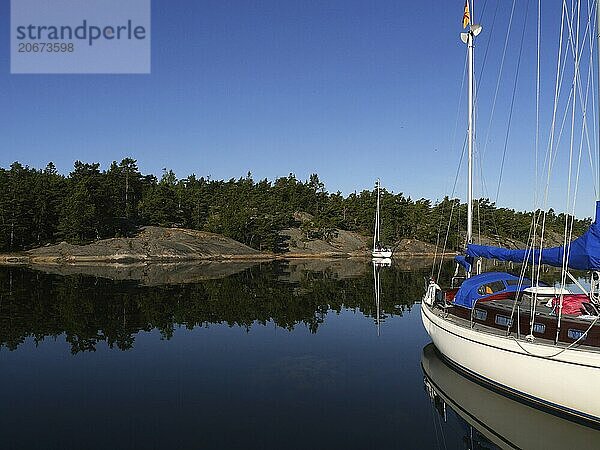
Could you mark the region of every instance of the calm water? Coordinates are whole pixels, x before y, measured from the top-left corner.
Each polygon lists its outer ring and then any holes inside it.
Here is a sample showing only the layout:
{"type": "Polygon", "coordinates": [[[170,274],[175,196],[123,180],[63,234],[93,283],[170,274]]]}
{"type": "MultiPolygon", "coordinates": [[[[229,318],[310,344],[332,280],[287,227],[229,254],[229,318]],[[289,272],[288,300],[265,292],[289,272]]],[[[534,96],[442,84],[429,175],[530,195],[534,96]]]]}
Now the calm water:
{"type": "MultiPolygon", "coordinates": [[[[435,352],[423,348],[430,342],[420,322],[418,301],[428,269],[404,265],[379,270],[379,315],[374,292],[375,284],[372,266],[360,261],[306,261],[293,264],[171,266],[164,268],[47,268],[52,274],[24,269],[0,269],[0,447],[53,449],[188,448],[216,449],[373,448],[494,448],[485,424],[477,427],[453,411],[459,409],[431,389],[451,377],[436,365],[435,352]],[[426,367],[433,368],[425,385],[422,358],[426,367]]],[[[509,403],[507,415],[530,414],[530,408],[509,403]]],[[[476,403],[489,402],[485,389],[476,403]]],[[[548,448],[541,435],[537,442],[548,448]]]]}

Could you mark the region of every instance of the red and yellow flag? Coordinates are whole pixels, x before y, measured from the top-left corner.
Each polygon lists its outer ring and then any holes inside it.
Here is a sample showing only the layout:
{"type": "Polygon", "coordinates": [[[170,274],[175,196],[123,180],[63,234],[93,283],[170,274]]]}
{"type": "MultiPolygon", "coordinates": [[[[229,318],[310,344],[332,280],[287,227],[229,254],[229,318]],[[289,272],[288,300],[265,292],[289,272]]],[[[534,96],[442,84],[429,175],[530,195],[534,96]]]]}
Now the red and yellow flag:
{"type": "Polygon", "coordinates": [[[471,18],[470,20],[469,4],[469,0],[466,0],[464,12],[463,17],[463,28],[465,28],[470,24],[471,18]]]}

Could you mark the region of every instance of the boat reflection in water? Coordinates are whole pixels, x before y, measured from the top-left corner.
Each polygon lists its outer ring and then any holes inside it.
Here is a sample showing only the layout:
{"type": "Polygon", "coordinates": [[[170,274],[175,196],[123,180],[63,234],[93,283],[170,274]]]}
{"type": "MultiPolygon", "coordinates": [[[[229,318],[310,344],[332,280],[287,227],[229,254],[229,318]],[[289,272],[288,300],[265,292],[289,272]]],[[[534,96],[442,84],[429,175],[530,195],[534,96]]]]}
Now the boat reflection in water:
{"type": "Polygon", "coordinates": [[[456,432],[456,427],[444,426],[455,418],[461,423],[460,432],[464,433],[462,439],[468,449],[564,449],[598,449],[600,445],[600,431],[539,410],[492,391],[472,381],[446,364],[432,343],[423,348],[422,361],[425,387],[437,412],[439,413],[442,433],[456,432]]]}
{"type": "Polygon", "coordinates": [[[381,259],[373,259],[372,263],[373,267],[374,289],[374,296],[376,308],[375,316],[374,320],[376,325],[377,335],[380,336],[380,328],[381,322],[384,322],[386,317],[384,313],[382,312],[380,303],[381,291],[380,272],[383,267],[391,267],[391,258],[383,258],[381,259]]]}

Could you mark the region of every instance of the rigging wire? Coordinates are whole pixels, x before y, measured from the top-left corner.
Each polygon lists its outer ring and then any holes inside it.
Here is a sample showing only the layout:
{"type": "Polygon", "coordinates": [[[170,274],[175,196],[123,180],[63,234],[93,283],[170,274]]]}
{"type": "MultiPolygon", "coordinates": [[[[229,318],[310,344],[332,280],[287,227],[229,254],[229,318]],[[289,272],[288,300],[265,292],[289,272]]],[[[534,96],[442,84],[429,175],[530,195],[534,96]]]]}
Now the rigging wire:
{"type": "MultiPolygon", "coordinates": [[[[527,245],[527,249],[534,248],[537,228],[536,225],[537,218],[538,192],[538,176],[539,154],[540,116],[540,90],[541,88],[540,75],[541,31],[541,0],[538,0],[538,9],[536,41],[536,99],[535,103],[536,107],[536,122],[534,149],[534,212],[527,245]],[[531,248],[529,240],[531,238],[531,248]]],[[[530,327],[529,334],[533,337],[533,331],[537,298],[537,289],[532,298],[530,306],[530,327]]],[[[520,280],[524,277],[526,271],[527,261],[529,261],[530,252],[526,251],[527,255],[526,262],[523,266],[523,271],[520,280]]],[[[531,279],[534,280],[535,269],[535,265],[531,263],[531,279]]]]}
{"type": "MultiPolygon", "coordinates": [[[[513,0],[513,3],[505,40],[501,63],[496,84],[495,93],[493,99],[491,112],[483,148],[482,152],[479,155],[479,162],[478,166],[482,191],[484,195],[487,191],[483,174],[483,162],[489,140],[489,136],[494,115],[496,103],[502,76],[509,36],[512,28],[512,23],[515,7],[515,3],[513,0]]],[[[497,2],[493,18],[492,27],[490,31],[490,37],[488,40],[484,56],[484,60],[482,68],[480,72],[480,81],[483,77],[484,69],[493,28],[499,3],[497,2]]],[[[500,234],[499,229],[494,211],[490,211],[492,224],[496,232],[496,240],[499,246],[500,244],[500,234]]],[[[479,238],[481,241],[481,218],[479,218],[479,238]]],[[[480,205],[478,202],[478,216],[480,213],[480,205]]]]}
{"type": "MultiPolygon", "coordinates": [[[[562,51],[564,31],[565,5],[563,1],[562,8],[558,50],[556,76],[555,80],[554,97],[552,112],[552,116],[548,146],[546,153],[544,164],[548,163],[546,185],[544,193],[544,205],[541,222],[540,239],[540,248],[539,257],[537,263],[537,270],[535,279],[534,279],[536,290],[539,288],[540,284],[541,257],[544,239],[545,225],[547,217],[547,213],[546,209],[549,191],[549,182],[551,173],[552,155],[554,148],[554,138],[556,123],[556,119],[560,89],[562,82],[562,75],[564,68],[564,63],[561,68],[562,51]]],[[[538,296],[534,296],[535,301],[538,296]]],[[[533,324],[530,326],[533,328],[533,324]]],[[[534,247],[535,250],[535,242],[534,247]]]]}
{"type": "MultiPolygon", "coordinates": [[[[439,280],[442,268],[443,256],[445,252],[447,244],[449,237],[450,230],[452,222],[452,218],[453,212],[456,206],[456,202],[454,198],[453,199],[460,172],[460,171],[466,150],[467,145],[467,140],[466,135],[464,140],[461,154],[458,167],[455,176],[454,184],[451,197],[452,205],[449,219],[443,246],[442,257],[440,257],[440,262],[437,275],[437,279],[439,280]]],[[[460,211],[460,201],[458,210],[460,211]]]]}
{"type": "MultiPolygon", "coordinates": [[[[588,1],[588,17],[584,34],[582,39],[584,42],[589,35],[590,41],[590,58],[588,66],[588,76],[586,85],[585,98],[581,90],[581,86],[583,83],[581,80],[581,72],[579,69],[576,75],[578,80],[577,87],[577,92],[581,102],[584,106],[582,110],[583,117],[582,124],[582,129],[585,134],[589,152],[591,151],[591,145],[589,141],[589,135],[586,117],[587,113],[587,102],[591,82],[593,83],[593,51],[594,46],[593,33],[594,22],[591,21],[594,13],[594,7],[589,8],[589,0],[588,1]]],[[[586,46],[583,46],[580,52],[576,55],[571,45],[570,48],[574,58],[579,58],[580,61],[586,46]]],[[[570,38],[572,38],[572,29],[569,27],[570,38]]],[[[593,162],[590,160],[591,165],[593,171],[593,162]]],[[[594,189],[597,187],[594,179],[594,189]]],[[[593,92],[593,84],[591,86],[593,92]]]]}
{"type": "Polygon", "coordinates": [[[496,84],[495,91],[492,104],[491,112],[485,139],[483,148],[481,154],[481,158],[484,157],[489,139],[489,136],[494,115],[496,103],[503,71],[509,39],[511,28],[512,30],[512,25],[516,3],[516,0],[513,0],[512,4],[511,11],[504,44],[499,71],[498,79],[496,84]]]}
{"type": "MultiPolygon", "coordinates": [[[[566,211],[569,210],[570,197],[572,173],[573,143],[576,102],[576,97],[575,93],[577,82],[577,78],[574,74],[571,90],[573,94],[573,102],[571,110],[571,132],[569,142],[569,158],[566,197],[566,211]]],[[[561,263],[561,280],[560,284],[561,292],[559,298],[557,328],[555,339],[555,344],[558,340],[560,330],[564,297],[562,290],[566,282],[566,263],[568,260],[567,236],[568,220],[568,215],[565,215],[565,220],[563,242],[563,248],[565,248],[567,254],[563,253],[563,257],[561,263]]],[[[567,48],[574,45],[573,40],[571,21],[574,20],[574,2],[571,3],[571,18],[567,17],[567,22],[569,34],[567,44],[567,48]]],[[[577,57],[578,49],[577,47],[578,41],[575,45],[574,60],[574,72],[577,73],[578,63],[577,57]]],[[[563,8],[567,8],[565,0],[563,0],[563,8]]],[[[579,23],[577,30],[579,32],[579,23]]]]}
{"type": "MultiPolygon", "coordinates": [[[[497,13],[500,2],[498,0],[496,3],[496,7],[493,14],[492,20],[488,34],[488,38],[486,43],[486,47],[484,53],[478,79],[480,85],[483,81],[483,77],[485,73],[484,70],[486,66],[487,57],[490,44],[492,40],[491,38],[493,35],[494,26],[496,22],[497,13]]],[[[475,103],[477,106],[477,94],[475,97],[475,103]]],[[[485,4],[484,9],[485,11],[485,4]]],[[[483,19],[483,13],[482,16],[483,19]]]]}
{"type": "Polygon", "coordinates": [[[538,0],[538,13],[537,22],[536,45],[536,99],[535,103],[536,107],[536,111],[534,151],[534,180],[537,180],[534,184],[534,209],[537,205],[537,190],[539,149],[540,121],[540,73],[541,33],[541,0],[538,0]]]}
{"type": "MultiPolygon", "coordinates": [[[[468,61],[467,54],[465,54],[465,59],[464,61],[460,92],[454,129],[451,142],[454,143],[458,132],[461,105],[464,97],[464,86],[466,78],[466,74],[468,61]]],[[[461,166],[464,157],[466,141],[466,136],[464,137],[460,159],[450,198],[453,198],[455,193],[461,166]]],[[[441,272],[441,268],[446,248],[451,220],[451,216],[448,223],[448,229],[441,254],[440,255],[440,265],[437,278],[438,279],[441,272]]],[[[436,244],[431,274],[432,278],[436,266],[438,246],[438,241],[436,244]]],[[[440,216],[438,228],[438,238],[441,228],[443,214],[440,216]]],[[[453,205],[451,212],[451,215],[454,207],[453,205]]]]}
{"type": "Polygon", "coordinates": [[[508,124],[506,133],[500,168],[499,178],[498,183],[495,200],[497,203],[499,195],[506,155],[514,107],[514,103],[516,94],[518,78],[520,68],[525,32],[526,28],[526,24],[529,8],[529,0],[527,0],[526,6],[519,50],[512,94],[509,111],[508,124]]]}
{"type": "Polygon", "coordinates": [[[590,5],[590,0],[587,0],[588,21],[586,27],[586,34],[589,38],[589,57],[585,105],[585,114],[587,119],[588,103],[588,95],[591,91],[591,104],[592,126],[593,142],[590,142],[589,131],[587,120],[583,120],[586,141],[588,153],[588,158],[590,165],[590,169],[592,174],[593,186],[595,198],[598,198],[598,193],[597,178],[593,175],[595,174],[594,161],[592,152],[596,145],[596,120],[594,88],[594,81],[595,75],[593,71],[594,64],[593,63],[594,59],[593,55],[595,47],[594,37],[596,30],[596,22],[590,19],[596,15],[596,1],[590,5]]]}
{"type": "MultiPolygon", "coordinates": [[[[572,1],[572,20],[575,20],[575,2],[577,5],[576,29],[575,40],[573,43],[572,27],[569,27],[569,42],[574,53],[574,70],[572,90],[577,93],[579,66],[580,62],[579,55],[580,13],[580,1],[572,1]]],[[[563,246],[564,250],[563,255],[561,279],[561,288],[565,288],[568,268],[568,263],[571,249],[570,240],[566,240],[572,235],[572,220],[567,213],[565,219],[563,246]]],[[[569,211],[570,204],[573,164],[573,158],[575,131],[576,97],[574,94],[573,99],[571,122],[571,130],[569,152],[569,167],[567,186],[566,211],[569,211]]],[[[555,343],[558,342],[561,327],[564,296],[562,289],[559,299],[558,317],[557,328],[555,338],[555,343]]],[[[573,204],[576,200],[576,191],[573,195],[573,204]]]]}
{"type": "MultiPolygon", "coordinates": [[[[589,97],[590,81],[590,72],[588,69],[588,77],[585,94],[585,99],[581,91],[581,76],[579,68],[580,61],[584,48],[579,53],[579,40],[581,23],[580,16],[580,5],[578,2],[578,6],[576,42],[573,43],[573,37],[572,29],[568,20],[570,35],[569,43],[576,62],[573,85],[565,113],[569,108],[571,97],[573,97],[570,148],[569,185],[568,194],[569,196],[571,191],[570,187],[572,171],[572,159],[574,139],[574,129],[576,105],[574,91],[578,92],[582,104],[583,120],[582,130],[579,142],[579,154],[577,164],[577,168],[575,190],[573,201],[572,214],[566,216],[565,229],[565,248],[566,244],[567,234],[569,243],[572,238],[574,215],[576,200],[576,195],[579,178],[584,141],[584,135],[589,148],[589,134],[587,131],[586,111],[589,97]],[[566,233],[568,227],[569,233],[566,233]]],[[[538,44],[537,48],[538,60],[538,67],[536,71],[536,119],[536,145],[535,147],[536,173],[537,171],[539,132],[539,62],[540,42],[539,35],[541,11],[541,2],[538,0],[538,44]]],[[[532,218],[532,227],[530,230],[530,237],[534,242],[537,228],[536,222],[540,219],[536,219],[534,214],[532,218]]],[[[590,29],[590,19],[593,8],[589,8],[589,0],[588,3],[588,20],[583,39],[584,43],[590,29]]],[[[535,308],[537,295],[535,293],[531,308],[531,312],[530,333],[533,327],[533,322],[535,314],[535,308]]],[[[545,228],[545,220],[546,212],[544,209],[544,216],[542,220],[542,229],[540,250],[543,246],[543,231],[545,228]]],[[[546,160],[549,162],[549,171],[553,165],[557,155],[555,154],[546,160]]],[[[564,22],[561,19],[561,45],[559,45],[559,56],[562,46],[562,34],[564,22]]],[[[569,248],[567,248],[566,260],[563,261],[563,267],[568,261],[568,256],[569,248]]],[[[553,116],[552,133],[554,132],[555,116],[553,111],[553,116]]],[[[526,264],[529,258],[530,252],[528,250],[524,263],[526,264]]],[[[538,276],[536,280],[536,286],[539,286],[539,264],[538,266],[538,276]]],[[[563,19],[564,13],[567,9],[566,4],[563,3],[563,19]]],[[[557,144],[557,146],[562,134],[563,123],[557,144]]],[[[524,267],[520,276],[523,277],[526,269],[524,267]]],[[[565,277],[563,270],[563,279],[561,285],[564,285],[565,277]]],[[[534,197],[537,197],[537,187],[534,193],[534,197]]],[[[557,73],[560,71],[560,62],[559,64],[557,73]]],[[[590,49],[590,56],[594,53],[590,49]]],[[[551,146],[554,139],[550,139],[551,146]]],[[[557,102],[555,94],[555,107],[557,102]]],[[[544,201],[547,202],[547,194],[544,201]]],[[[569,210],[569,204],[567,204],[567,210],[569,210]]],[[[571,9],[574,11],[574,4],[571,9]]],[[[564,74],[564,64],[562,73],[564,74]]]]}
{"type": "MultiPolygon", "coordinates": [[[[492,106],[492,111],[490,117],[483,150],[480,156],[479,170],[483,194],[487,191],[483,174],[483,159],[489,140],[489,136],[494,115],[496,103],[500,86],[510,31],[512,28],[512,23],[514,12],[515,3],[513,2],[508,28],[504,45],[502,58],[492,106]]],[[[501,166],[496,195],[494,203],[497,204],[502,176],[512,115],[521,58],[522,53],[525,29],[529,4],[529,0],[527,4],[523,26],[516,72],[512,95],[509,119],[507,129],[501,166]]],[[[490,212],[492,224],[496,232],[496,241],[500,246],[500,234],[498,225],[494,211],[490,212]]],[[[481,242],[481,206],[479,200],[477,203],[477,209],[479,221],[479,225],[478,229],[479,235],[479,239],[481,242]]]]}

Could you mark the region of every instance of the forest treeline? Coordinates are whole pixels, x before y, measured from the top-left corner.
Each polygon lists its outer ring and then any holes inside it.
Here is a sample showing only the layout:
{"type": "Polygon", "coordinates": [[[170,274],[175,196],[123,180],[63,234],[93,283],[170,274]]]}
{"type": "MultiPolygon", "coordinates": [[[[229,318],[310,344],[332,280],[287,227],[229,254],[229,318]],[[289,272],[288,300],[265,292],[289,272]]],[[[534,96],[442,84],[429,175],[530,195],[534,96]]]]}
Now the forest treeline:
{"type": "MultiPolygon", "coordinates": [[[[281,230],[300,226],[306,239],[331,239],[339,229],[372,235],[376,195],[373,189],[343,196],[340,192],[329,193],[316,173],[303,182],[292,175],[271,180],[254,181],[250,173],[245,177],[224,181],[191,175],[180,179],[170,170],[164,170],[160,179],[152,174],[141,174],[135,159],[126,158],[103,170],[98,163],[75,162],[72,171],[65,177],[51,162],[43,169],[32,168],[16,162],[8,168],[0,168],[0,251],[17,251],[62,241],[81,244],[100,239],[133,235],[141,226],[150,225],[187,228],[219,233],[262,251],[286,252],[288,243],[281,230]]],[[[382,241],[392,244],[402,238],[414,238],[433,243],[447,241],[447,249],[459,249],[463,246],[466,206],[455,199],[446,198],[436,204],[426,199],[413,200],[402,193],[394,194],[383,189],[381,195],[382,241]]],[[[477,231],[484,235],[505,237],[526,241],[534,213],[497,207],[486,198],[476,201],[475,215],[478,220],[477,231]]],[[[565,214],[555,214],[551,209],[546,218],[546,228],[562,234],[565,221],[565,214]]],[[[590,219],[574,219],[574,235],[581,234],[589,225],[590,219]]]]}

